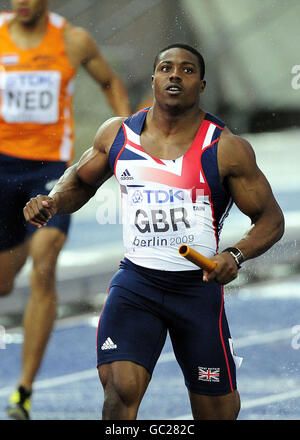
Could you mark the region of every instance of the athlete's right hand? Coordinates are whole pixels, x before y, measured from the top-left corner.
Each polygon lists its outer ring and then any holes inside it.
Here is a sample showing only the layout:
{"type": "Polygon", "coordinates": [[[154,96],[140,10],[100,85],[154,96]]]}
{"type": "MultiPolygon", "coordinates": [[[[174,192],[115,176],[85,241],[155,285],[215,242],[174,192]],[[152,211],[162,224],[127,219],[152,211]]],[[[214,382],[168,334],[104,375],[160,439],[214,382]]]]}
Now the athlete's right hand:
{"type": "Polygon", "coordinates": [[[43,195],[38,195],[35,197],[30,199],[26,204],[23,210],[24,216],[26,220],[33,225],[39,228],[46,225],[49,220],[55,215],[57,211],[56,204],[53,198],[43,195]]]}

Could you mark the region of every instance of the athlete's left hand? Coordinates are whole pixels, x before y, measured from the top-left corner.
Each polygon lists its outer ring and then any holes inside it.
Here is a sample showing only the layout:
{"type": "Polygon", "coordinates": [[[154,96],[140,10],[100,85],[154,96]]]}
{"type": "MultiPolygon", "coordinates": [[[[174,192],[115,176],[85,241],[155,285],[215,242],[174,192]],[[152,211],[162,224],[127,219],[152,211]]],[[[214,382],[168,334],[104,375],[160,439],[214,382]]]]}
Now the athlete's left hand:
{"type": "Polygon", "coordinates": [[[228,251],[223,253],[216,255],[211,259],[217,263],[217,264],[214,270],[210,272],[203,270],[203,281],[207,282],[210,281],[214,281],[218,283],[223,285],[227,284],[237,278],[238,274],[238,269],[236,264],[233,258],[228,251]]]}

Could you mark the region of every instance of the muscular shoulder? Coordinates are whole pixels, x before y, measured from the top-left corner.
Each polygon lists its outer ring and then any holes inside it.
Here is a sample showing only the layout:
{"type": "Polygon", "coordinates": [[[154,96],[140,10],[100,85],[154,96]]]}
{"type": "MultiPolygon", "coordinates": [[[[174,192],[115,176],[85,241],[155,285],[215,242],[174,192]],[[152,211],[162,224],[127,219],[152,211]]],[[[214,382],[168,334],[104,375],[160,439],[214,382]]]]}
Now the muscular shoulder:
{"type": "Polygon", "coordinates": [[[88,31],[81,27],[74,26],[70,22],[66,22],[64,33],[64,37],[66,46],[71,58],[76,58],[76,64],[81,64],[87,61],[94,56],[96,50],[98,52],[97,46],[95,42],[91,36],[88,31]]]}
{"type": "Polygon", "coordinates": [[[81,181],[93,187],[98,187],[112,175],[112,171],[109,164],[108,155],[111,145],[122,123],[124,118],[119,117],[117,118],[111,118],[101,125],[96,134],[93,147],[90,148],[84,152],[76,166],[76,172],[81,181]]]}
{"type": "Polygon", "coordinates": [[[218,156],[218,161],[221,177],[224,178],[230,176],[237,176],[245,172],[256,164],[256,160],[254,151],[251,145],[247,140],[242,137],[233,134],[229,129],[225,128],[221,136],[219,141],[218,156]]]}
{"type": "Polygon", "coordinates": [[[109,119],[100,126],[96,134],[94,141],[94,148],[100,152],[108,154],[111,146],[122,124],[126,119],[126,117],[114,117],[109,119]]]}

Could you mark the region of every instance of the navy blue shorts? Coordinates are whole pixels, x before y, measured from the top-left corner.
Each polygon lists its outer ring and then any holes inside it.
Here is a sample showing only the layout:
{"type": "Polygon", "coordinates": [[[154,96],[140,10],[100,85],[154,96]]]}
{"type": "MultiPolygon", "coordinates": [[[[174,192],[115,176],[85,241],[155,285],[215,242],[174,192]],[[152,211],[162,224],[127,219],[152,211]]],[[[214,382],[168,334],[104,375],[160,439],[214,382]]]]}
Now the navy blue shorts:
{"type": "Polygon", "coordinates": [[[136,265],[126,258],[122,261],[118,271],[111,280],[108,296],[100,316],[97,339],[97,366],[115,361],[128,360],[143,366],[151,375],[165,343],[168,331],[176,358],[182,370],[187,388],[192,392],[207,395],[222,395],[232,392],[236,389],[236,370],[229,340],[231,339],[224,308],[223,287],[213,282],[203,283],[201,270],[177,272],[162,271],[144,268],[136,265]]]}
{"type": "MultiPolygon", "coordinates": [[[[66,162],[26,160],[0,154],[0,251],[11,249],[20,244],[38,228],[26,222],[23,213],[23,208],[30,198],[34,197],[39,194],[47,195],[51,190],[54,185],[64,172],[66,168],[66,162]]],[[[57,227],[67,235],[70,223],[70,215],[60,215],[54,217],[48,222],[48,226],[57,227]]]]}

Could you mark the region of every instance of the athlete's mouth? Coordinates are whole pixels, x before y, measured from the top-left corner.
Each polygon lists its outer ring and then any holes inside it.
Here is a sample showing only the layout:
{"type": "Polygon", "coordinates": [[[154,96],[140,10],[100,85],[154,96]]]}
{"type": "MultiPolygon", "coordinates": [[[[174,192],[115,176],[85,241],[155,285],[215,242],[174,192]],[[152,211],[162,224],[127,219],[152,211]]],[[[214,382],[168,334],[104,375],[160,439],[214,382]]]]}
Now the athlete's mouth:
{"type": "Polygon", "coordinates": [[[18,13],[19,15],[24,17],[29,15],[30,11],[31,10],[24,8],[22,8],[18,10],[18,13]]]}
{"type": "Polygon", "coordinates": [[[166,86],[166,90],[172,94],[177,94],[183,91],[182,85],[181,87],[179,84],[177,84],[171,83],[173,84],[169,84],[166,86]]]}

